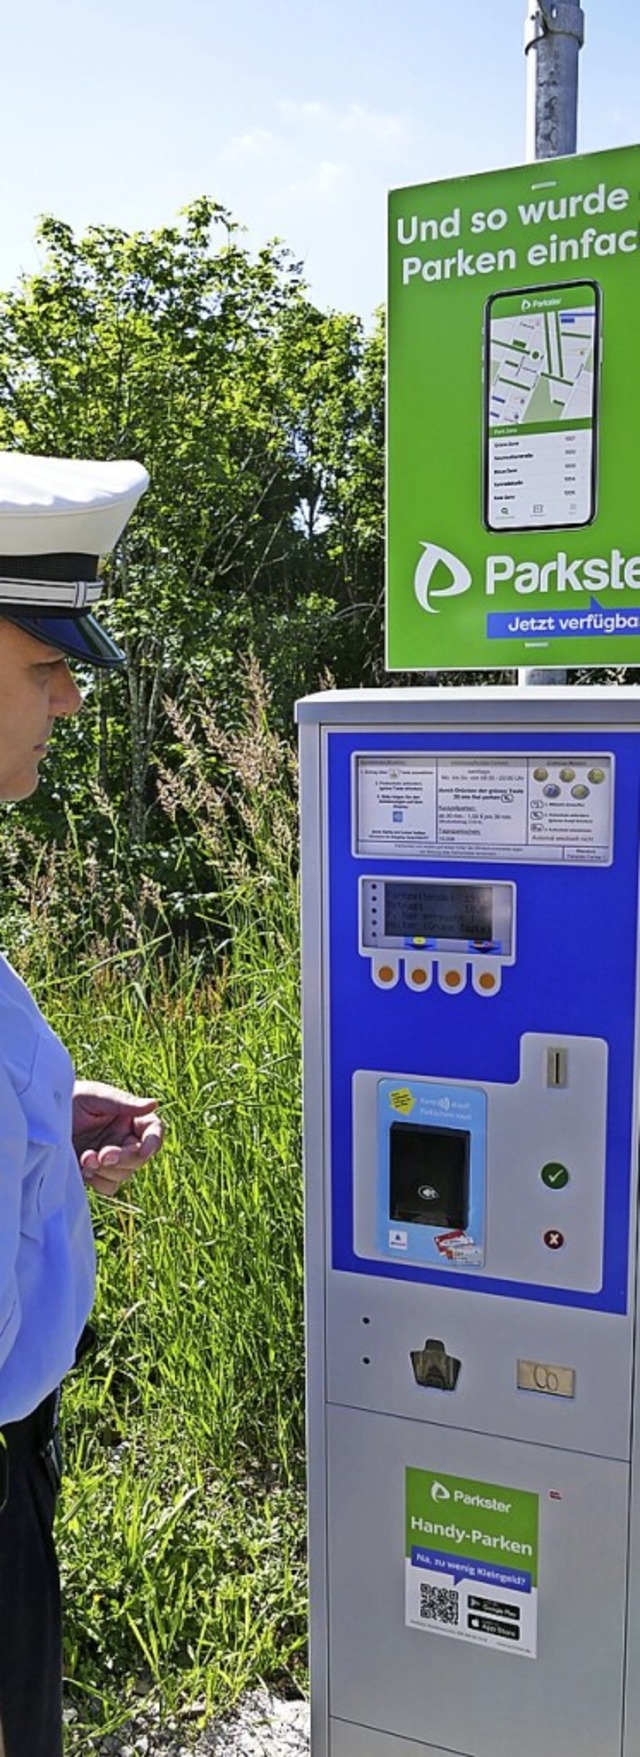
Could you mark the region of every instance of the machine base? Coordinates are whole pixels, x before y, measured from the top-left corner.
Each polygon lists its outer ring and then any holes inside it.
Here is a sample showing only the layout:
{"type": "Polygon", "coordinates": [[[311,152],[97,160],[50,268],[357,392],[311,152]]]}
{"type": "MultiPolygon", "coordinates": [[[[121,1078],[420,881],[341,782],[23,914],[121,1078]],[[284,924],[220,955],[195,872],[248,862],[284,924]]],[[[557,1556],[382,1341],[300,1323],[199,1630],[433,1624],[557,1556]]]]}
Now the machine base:
{"type": "Polygon", "coordinates": [[[466,1757],[466,1754],[454,1754],[441,1748],[416,1742],[332,1718],[330,1722],[330,1757],[466,1757]]]}

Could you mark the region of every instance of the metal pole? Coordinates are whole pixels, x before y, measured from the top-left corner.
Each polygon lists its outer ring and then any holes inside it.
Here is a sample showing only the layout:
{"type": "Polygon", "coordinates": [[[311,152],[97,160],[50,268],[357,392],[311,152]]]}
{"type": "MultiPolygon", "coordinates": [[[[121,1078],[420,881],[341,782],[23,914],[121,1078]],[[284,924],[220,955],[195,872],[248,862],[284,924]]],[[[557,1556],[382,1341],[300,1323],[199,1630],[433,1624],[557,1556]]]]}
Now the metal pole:
{"type": "Polygon", "coordinates": [[[529,0],[525,30],[525,51],[527,66],[527,125],[526,156],[528,161],[572,154],[577,146],[578,69],[579,52],[584,40],[584,15],[578,0],[529,0]]]}
{"type": "MultiPolygon", "coordinates": [[[[578,78],[579,53],[584,40],[584,15],[578,0],[528,0],[525,28],[525,52],[527,68],[527,104],[526,157],[528,162],[575,153],[577,144],[578,78]]],[[[566,682],[567,670],[559,668],[529,668],[519,671],[519,681],[526,684],[566,682]]]]}

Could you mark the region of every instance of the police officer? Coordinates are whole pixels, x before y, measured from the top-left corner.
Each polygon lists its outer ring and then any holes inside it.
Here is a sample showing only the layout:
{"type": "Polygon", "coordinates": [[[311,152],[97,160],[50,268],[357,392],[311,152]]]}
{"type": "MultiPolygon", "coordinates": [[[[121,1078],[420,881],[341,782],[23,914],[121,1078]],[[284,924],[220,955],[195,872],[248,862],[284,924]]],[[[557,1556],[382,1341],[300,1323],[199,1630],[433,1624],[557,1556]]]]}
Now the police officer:
{"type": "MultiPolygon", "coordinates": [[[[0,956],[0,1504],[0,1719],[6,1757],[60,1757],[62,1750],[62,1667],[59,1583],[52,1532],[60,1465],[57,1423],[61,1381],[84,1347],[94,1291],[95,1256],[85,1184],[108,1196],[159,1148],[162,1131],[152,1103],[105,1084],[76,1081],[69,1056],[11,966],[0,956]]],[[[97,561],[114,546],[149,479],[138,463],[94,463],[0,453],[0,800],[17,801],[33,793],[56,719],[78,712],[82,698],[67,661],[101,667],[121,665],[124,656],[93,613],[101,592],[97,561]]]]}

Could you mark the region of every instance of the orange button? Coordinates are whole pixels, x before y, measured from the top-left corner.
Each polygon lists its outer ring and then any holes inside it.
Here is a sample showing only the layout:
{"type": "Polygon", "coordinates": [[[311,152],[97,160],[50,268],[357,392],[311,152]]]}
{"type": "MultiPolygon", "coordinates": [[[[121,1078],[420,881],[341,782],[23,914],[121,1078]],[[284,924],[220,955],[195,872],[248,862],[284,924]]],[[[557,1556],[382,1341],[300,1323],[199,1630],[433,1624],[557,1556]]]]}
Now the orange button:
{"type": "Polygon", "coordinates": [[[421,986],[425,984],[429,978],[426,970],[420,967],[413,969],[410,974],[410,978],[413,984],[417,986],[421,986]]]}
{"type": "Polygon", "coordinates": [[[478,978],[478,986],[484,990],[490,990],[494,988],[496,984],[496,976],[490,972],[486,971],[480,974],[478,978]]]}
{"type": "Polygon", "coordinates": [[[456,988],[461,985],[462,978],[460,973],[455,970],[450,970],[445,973],[444,980],[445,984],[452,988],[456,988]]]}
{"type": "Polygon", "coordinates": [[[388,983],[393,981],[395,977],[395,971],[392,966],[384,965],[378,968],[378,979],[384,983],[388,983]]]}

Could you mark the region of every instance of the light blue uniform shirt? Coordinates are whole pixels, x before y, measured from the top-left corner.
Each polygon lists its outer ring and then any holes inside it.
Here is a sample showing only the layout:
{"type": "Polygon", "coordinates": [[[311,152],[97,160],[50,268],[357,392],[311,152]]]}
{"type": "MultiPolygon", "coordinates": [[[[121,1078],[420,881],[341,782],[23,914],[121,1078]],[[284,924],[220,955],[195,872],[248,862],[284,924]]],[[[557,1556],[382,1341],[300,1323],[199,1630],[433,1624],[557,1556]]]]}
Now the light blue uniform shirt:
{"type": "Polygon", "coordinates": [[[95,1284],[95,1253],[86,1192],[71,1140],[74,1072],[70,1057],[43,1017],[25,985],[0,954],[0,1424],[25,1417],[56,1386],[73,1363],[76,1345],[92,1306],[95,1284]]]}

